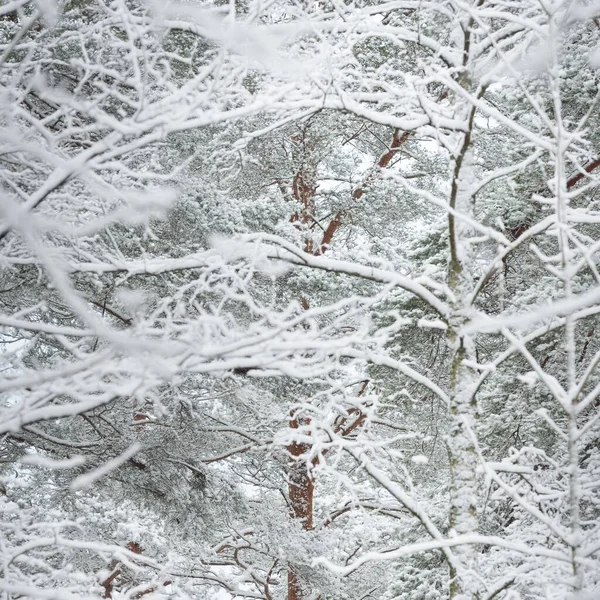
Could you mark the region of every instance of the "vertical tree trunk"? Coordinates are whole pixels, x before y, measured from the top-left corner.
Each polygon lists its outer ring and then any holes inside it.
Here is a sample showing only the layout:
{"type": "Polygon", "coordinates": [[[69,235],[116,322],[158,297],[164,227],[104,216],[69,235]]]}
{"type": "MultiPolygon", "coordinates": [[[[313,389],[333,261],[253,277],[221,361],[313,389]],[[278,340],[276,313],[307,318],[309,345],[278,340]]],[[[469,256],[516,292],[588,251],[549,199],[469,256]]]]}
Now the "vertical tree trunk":
{"type": "MultiPolygon", "coordinates": [[[[292,195],[298,209],[289,220],[305,233],[304,251],[315,256],[325,254],[335,234],[343,223],[344,211],[338,211],[323,231],[321,242],[315,244],[311,236],[312,227],[316,222],[314,197],[317,189],[316,174],[318,159],[314,153],[314,147],[305,130],[301,136],[296,136],[294,140],[301,148],[300,167],[292,182],[292,195]]],[[[300,521],[304,530],[308,531],[313,529],[314,480],[306,461],[295,460],[288,472],[288,492],[291,516],[300,521]]],[[[402,132],[394,128],[391,144],[376,163],[378,169],[387,168],[398,151],[410,136],[412,132],[402,132]]],[[[304,588],[296,573],[290,568],[288,574],[287,600],[303,600],[309,592],[304,588]]],[[[286,448],[293,459],[298,459],[311,449],[309,444],[293,442],[286,448]]],[[[375,172],[374,170],[359,187],[353,190],[352,196],[355,201],[361,199],[375,172]]],[[[292,414],[290,427],[296,429],[309,422],[292,414]]],[[[364,416],[359,415],[348,431],[357,427],[362,423],[364,416]]],[[[309,302],[303,297],[300,304],[306,311],[309,307],[309,302]]],[[[366,382],[360,391],[361,395],[366,387],[366,382]]]]}
{"type": "MultiPolygon", "coordinates": [[[[450,334],[450,342],[453,353],[450,376],[450,411],[451,423],[447,443],[449,455],[451,480],[450,495],[450,515],[449,522],[451,534],[458,536],[478,533],[477,494],[477,468],[478,458],[473,438],[477,409],[476,397],[473,393],[474,378],[472,370],[464,363],[474,358],[474,345],[472,340],[456,333],[461,324],[459,320],[450,334]]],[[[461,545],[454,550],[461,569],[460,573],[451,567],[450,597],[454,600],[475,600],[479,598],[479,584],[476,578],[477,562],[477,548],[472,545],[461,545]]]]}
{"type": "MultiPolygon", "coordinates": [[[[289,481],[288,486],[288,491],[290,506],[290,512],[292,517],[299,520],[304,530],[308,531],[313,529],[313,515],[314,481],[306,461],[301,458],[310,448],[308,444],[293,442],[286,448],[294,461],[290,467],[288,474],[289,481]]],[[[297,575],[290,567],[288,571],[287,600],[301,600],[306,597],[306,591],[297,575]]],[[[309,422],[293,414],[290,424],[291,428],[296,429],[309,422]]]]}
{"type": "MultiPolygon", "coordinates": [[[[583,571],[579,562],[583,537],[580,506],[582,494],[580,460],[580,443],[581,433],[578,420],[579,415],[577,390],[577,365],[576,322],[571,313],[565,317],[564,338],[566,353],[566,365],[568,402],[564,403],[568,419],[566,436],[569,462],[568,466],[570,527],[571,565],[573,578],[572,586],[575,593],[583,589],[583,571]]],[[[565,169],[567,153],[572,142],[564,123],[559,75],[560,61],[553,43],[552,50],[552,67],[549,71],[556,125],[554,131],[556,148],[555,153],[554,191],[558,241],[560,257],[560,274],[565,298],[570,300],[574,292],[572,279],[574,275],[571,245],[568,232],[569,224],[569,208],[568,189],[575,184],[567,180],[565,169]]],[[[561,26],[553,19],[549,22],[550,32],[556,37],[561,26]]],[[[596,167],[591,162],[592,170],[596,167]]]]}
{"type": "MultiPolygon", "coordinates": [[[[451,534],[459,536],[478,533],[479,527],[477,509],[477,474],[478,458],[474,438],[474,432],[477,413],[477,401],[474,387],[475,373],[470,365],[476,362],[474,339],[461,332],[468,319],[469,298],[473,286],[471,272],[471,249],[468,240],[472,235],[468,227],[450,212],[448,218],[450,250],[448,281],[454,296],[453,314],[449,323],[448,338],[452,357],[449,378],[450,416],[450,429],[447,441],[451,475],[449,523],[451,534]]],[[[466,113],[467,131],[463,136],[456,157],[451,186],[450,209],[467,216],[472,215],[474,199],[470,191],[473,177],[471,139],[471,132],[474,124],[475,108],[471,106],[466,113]]],[[[451,566],[450,599],[455,600],[476,600],[480,598],[481,585],[477,575],[477,547],[469,544],[457,546],[455,553],[460,572],[451,566]]]]}
{"type": "MultiPolygon", "coordinates": [[[[477,416],[477,399],[474,385],[475,373],[470,365],[476,362],[475,349],[475,340],[461,331],[468,320],[469,298],[473,289],[472,262],[472,250],[469,240],[472,236],[471,228],[459,218],[461,214],[472,218],[475,199],[472,191],[474,177],[472,139],[476,110],[475,106],[459,102],[455,105],[458,113],[462,113],[465,119],[466,131],[460,135],[458,147],[454,150],[455,162],[452,176],[448,218],[450,256],[448,272],[448,284],[454,296],[453,314],[449,322],[448,338],[451,350],[450,385],[450,429],[447,441],[451,476],[449,521],[450,533],[459,536],[479,533],[479,524],[477,506],[477,474],[478,458],[474,436],[475,424],[477,416]]],[[[479,600],[482,590],[480,580],[477,575],[478,548],[470,543],[455,548],[456,564],[450,566],[450,600],[479,600]]],[[[480,87],[474,92],[471,77],[471,48],[474,20],[470,15],[463,24],[462,70],[458,76],[458,84],[478,97],[483,96],[485,89],[480,87]]],[[[473,0],[473,6],[480,6],[484,0],[473,0]]]]}

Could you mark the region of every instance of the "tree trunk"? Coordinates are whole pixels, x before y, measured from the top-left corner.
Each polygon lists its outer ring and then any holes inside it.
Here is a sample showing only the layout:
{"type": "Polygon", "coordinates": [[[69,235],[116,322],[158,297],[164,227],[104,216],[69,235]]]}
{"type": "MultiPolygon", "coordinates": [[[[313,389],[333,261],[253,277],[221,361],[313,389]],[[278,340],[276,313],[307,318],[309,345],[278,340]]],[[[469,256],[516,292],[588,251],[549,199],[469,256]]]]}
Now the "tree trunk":
{"type": "MultiPolygon", "coordinates": [[[[453,357],[450,375],[450,411],[451,423],[447,443],[449,455],[451,480],[450,495],[450,535],[460,536],[478,533],[477,494],[477,472],[478,458],[473,437],[477,408],[476,400],[473,390],[474,379],[472,370],[464,363],[474,357],[474,345],[468,337],[460,337],[453,331],[450,335],[453,357]]],[[[450,597],[454,600],[475,600],[479,598],[479,583],[474,575],[477,571],[477,547],[468,544],[455,547],[455,553],[462,572],[458,573],[451,567],[450,597]]]]}
{"type": "MultiPolygon", "coordinates": [[[[474,199],[471,192],[474,177],[472,162],[471,134],[474,125],[475,107],[470,107],[465,111],[467,130],[463,135],[456,157],[451,185],[450,206],[452,210],[448,215],[450,255],[448,274],[448,282],[455,299],[453,305],[453,315],[449,320],[448,339],[452,358],[449,376],[450,418],[450,430],[447,439],[450,467],[450,506],[449,523],[451,536],[477,535],[479,530],[477,507],[477,474],[478,458],[474,436],[475,424],[477,416],[477,400],[475,390],[476,373],[469,364],[476,363],[475,340],[461,331],[468,320],[469,298],[473,290],[472,261],[472,251],[469,240],[473,233],[463,220],[455,217],[452,211],[467,216],[473,215],[474,199]]],[[[477,548],[473,543],[456,546],[455,555],[458,561],[450,569],[450,600],[478,600],[481,596],[481,584],[477,574],[477,548]]],[[[465,47],[469,45],[467,33],[465,47]]],[[[478,95],[484,92],[480,88],[478,95]]]]}
{"type": "MultiPolygon", "coordinates": [[[[294,461],[290,467],[288,473],[288,491],[291,517],[299,520],[304,530],[308,531],[313,529],[313,515],[314,481],[306,461],[300,458],[311,449],[308,444],[293,442],[286,448],[294,461]]],[[[301,600],[306,597],[308,592],[293,569],[289,567],[288,571],[287,600],[301,600]]],[[[308,424],[309,420],[293,415],[290,424],[290,428],[297,429],[302,425],[308,424]]]]}
{"type": "MultiPolygon", "coordinates": [[[[315,245],[311,236],[312,227],[316,222],[314,212],[314,199],[317,187],[316,179],[317,160],[314,154],[314,147],[305,130],[301,136],[296,136],[293,140],[301,151],[300,167],[292,182],[292,194],[298,208],[289,220],[306,234],[303,248],[306,253],[318,256],[326,252],[335,234],[343,224],[344,211],[338,211],[323,231],[321,242],[315,245]]],[[[307,462],[297,459],[310,450],[310,445],[293,442],[286,449],[295,460],[288,472],[288,492],[291,516],[300,521],[304,530],[308,531],[313,529],[313,515],[314,481],[307,462]]],[[[413,133],[394,129],[390,146],[377,162],[378,169],[387,168],[395,155],[413,133]]],[[[290,568],[288,572],[288,585],[287,600],[303,600],[310,592],[302,586],[297,574],[290,568]]],[[[353,200],[360,200],[376,171],[372,171],[360,186],[353,190],[352,195],[353,200]]],[[[309,423],[305,420],[293,415],[289,426],[294,429],[309,423]]],[[[356,420],[346,431],[347,434],[362,424],[365,416],[359,414],[356,420]]],[[[309,302],[304,297],[300,303],[306,311],[309,307],[309,302]]],[[[368,382],[365,381],[359,395],[363,393],[368,382]]]]}

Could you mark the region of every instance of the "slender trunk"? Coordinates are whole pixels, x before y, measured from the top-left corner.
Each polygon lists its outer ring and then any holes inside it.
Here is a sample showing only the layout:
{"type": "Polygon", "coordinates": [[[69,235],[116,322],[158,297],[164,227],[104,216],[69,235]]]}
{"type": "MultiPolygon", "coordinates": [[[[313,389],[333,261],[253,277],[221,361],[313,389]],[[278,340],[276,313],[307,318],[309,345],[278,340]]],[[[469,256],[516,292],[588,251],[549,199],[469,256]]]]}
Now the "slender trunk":
{"type": "MultiPolygon", "coordinates": [[[[448,336],[452,355],[449,386],[450,410],[450,429],[447,441],[451,474],[449,523],[451,535],[459,536],[478,533],[479,527],[477,508],[477,475],[478,457],[475,446],[474,435],[477,412],[476,395],[474,389],[476,380],[475,373],[468,363],[476,361],[474,340],[469,336],[461,335],[461,330],[466,321],[463,303],[467,296],[467,279],[465,275],[465,260],[454,259],[450,265],[450,280],[451,288],[457,299],[454,316],[451,320],[448,336]]],[[[451,575],[450,596],[451,600],[477,600],[480,596],[480,584],[476,577],[477,567],[477,548],[472,545],[457,546],[454,552],[461,572],[457,572],[454,566],[450,566],[451,575]]]]}
{"type": "MultiPolygon", "coordinates": [[[[476,110],[474,106],[456,104],[457,111],[465,115],[466,131],[461,136],[455,155],[454,171],[452,176],[448,218],[450,257],[448,271],[448,284],[454,296],[453,314],[449,322],[448,338],[451,350],[450,385],[450,429],[447,441],[451,474],[449,523],[451,535],[462,535],[477,534],[479,530],[477,503],[477,475],[478,457],[475,444],[474,434],[477,415],[477,401],[475,389],[475,373],[469,365],[476,362],[475,339],[462,333],[463,326],[467,323],[469,310],[469,297],[473,287],[472,264],[472,251],[469,239],[473,237],[470,227],[453,215],[453,210],[459,215],[472,216],[475,202],[472,187],[474,177],[472,139],[476,110]]],[[[477,574],[477,547],[469,544],[456,547],[455,554],[456,562],[451,565],[450,600],[478,600],[481,596],[481,584],[477,574]]],[[[457,78],[462,87],[472,92],[471,51],[474,20],[469,16],[463,27],[463,47],[462,70],[457,78]]],[[[486,89],[479,87],[475,95],[480,98],[486,89]]],[[[473,0],[473,7],[480,6],[484,0],[473,0]]]]}
{"type": "MultiPolygon", "coordinates": [[[[580,443],[580,433],[578,420],[577,375],[576,358],[577,354],[575,330],[576,324],[572,314],[565,317],[564,339],[566,354],[567,389],[569,401],[565,408],[568,416],[567,431],[569,502],[571,536],[570,537],[571,565],[573,578],[572,586],[575,593],[583,588],[583,573],[579,561],[579,557],[583,535],[581,524],[580,505],[581,501],[580,443]]],[[[577,183],[578,179],[567,180],[565,170],[567,152],[571,142],[570,137],[564,126],[560,86],[559,59],[556,53],[556,48],[553,44],[552,67],[549,73],[556,122],[555,133],[556,148],[554,181],[555,207],[556,215],[562,284],[565,298],[570,299],[573,294],[573,276],[568,229],[569,222],[568,215],[568,189],[577,183]]],[[[555,35],[560,26],[552,19],[549,24],[551,33],[555,35]]],[[[597,166],[594,161],[585,169],[588,173],[597,166]]]]}
{"type": "MultiPolygon", "coordinates": [[[[450,429],[447,441],[451,475],[449,524],[450,535],[460,535],[478,534],[479,526],[477,510],[478,460],[474,437],[477,409],[475,389],[476,374],[469,365],[476,362],[474,339],[461,332],[468,319],[468,299],[472,290],[471,261],[472,250],[468,241],[472,234],[466,225],[449,213],[450,258],[448,276],[449,285],[455,298],[452,317],[449,322],[448,338],[452,357],[450,369],[449,393],[450,401],[450,429]]],[[[468,127],[456,156],[451,188],[450,207],[461,214],[472,215],[474,199],[470,191],[473,175],[472,162],[471,133],[474,123],[475,109],[470,107],[467,117],[468,127]]],[[[469,544],[456,547],[455,554],[460,573],[454,565],[450,567],[451,574],[450,595],[451,600],[478,600],[481,595],[481,585],[477,575],[477,547],[469,544]]]]}
{"type": "MultiPolygon", "coordinates": [[[[447,443],[449,455],[451,479],[450,498],[450,535],[462,535],[477,534],[479,526],[477,508],[477,473],[478,459],[473,434],[475,426],[477,406],[473,389],[474,380],[472,369],[464,363],[474,357],[474,343],[467,337],[461,337],[453,330],[449,336],[453,354],[450,377],[450,411],[451,423],[447,443]]],[[[476,578],[477,564],[477,547],[472,545],[463,545],[456,548],[454,552],[461,570],[460,574],[451,566],[451,578],[450,597],[454,600],[474,600],[480,597],[480,585],[476,578]]]]}

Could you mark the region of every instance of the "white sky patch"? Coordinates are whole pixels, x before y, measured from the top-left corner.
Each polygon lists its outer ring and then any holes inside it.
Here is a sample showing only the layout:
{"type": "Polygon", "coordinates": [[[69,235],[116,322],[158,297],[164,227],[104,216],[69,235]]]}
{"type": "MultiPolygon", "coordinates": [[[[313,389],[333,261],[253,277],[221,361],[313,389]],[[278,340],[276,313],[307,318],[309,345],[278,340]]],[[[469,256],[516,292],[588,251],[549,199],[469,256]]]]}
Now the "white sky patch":
{"type": "Polygon", "coordinates": [[[589,3],[586,5],[581,2],[573,3],[569,11],[569,17],[573,20],[588,20],[596,17],[600,15],[600,2],[598,1],[589,3]]]}
{"type": "Polygon", "coordinates": [[[591,67],[596,69],[600,69],[600,47],[598,47],[590,53],[589,58],[589,63],[591,67]]]}

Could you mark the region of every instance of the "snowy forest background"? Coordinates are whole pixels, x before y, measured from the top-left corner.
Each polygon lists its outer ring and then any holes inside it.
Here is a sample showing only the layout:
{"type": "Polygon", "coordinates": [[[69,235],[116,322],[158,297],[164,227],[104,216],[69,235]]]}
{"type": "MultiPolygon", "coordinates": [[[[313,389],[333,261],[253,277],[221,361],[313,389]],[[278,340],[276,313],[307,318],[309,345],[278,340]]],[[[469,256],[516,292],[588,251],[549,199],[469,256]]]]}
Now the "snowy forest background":
{"type": "Polygon", "coordinates": [[[600,91],[600,3],[588,0],[76,0],[1,0],[0,21],[0,588],[3,599],[84,599],[439,600],[600,599],[600,91]]]}

